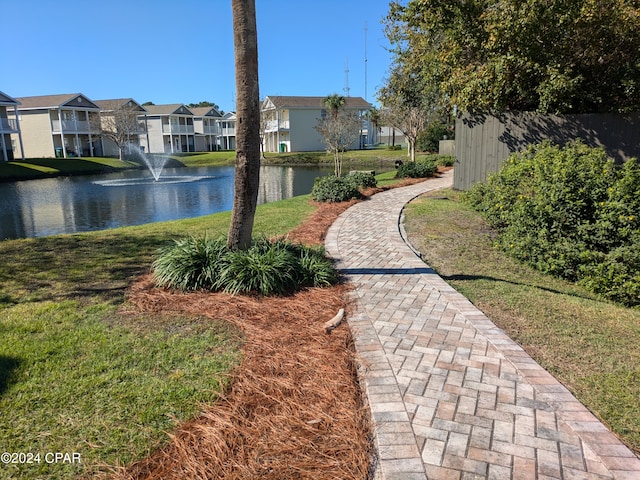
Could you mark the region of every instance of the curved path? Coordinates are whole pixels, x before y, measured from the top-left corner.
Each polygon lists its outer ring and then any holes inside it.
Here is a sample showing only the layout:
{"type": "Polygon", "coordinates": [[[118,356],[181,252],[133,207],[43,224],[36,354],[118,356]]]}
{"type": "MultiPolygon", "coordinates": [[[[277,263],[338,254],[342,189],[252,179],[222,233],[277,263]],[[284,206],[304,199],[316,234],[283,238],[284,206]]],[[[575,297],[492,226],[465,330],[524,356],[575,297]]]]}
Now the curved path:
{"type": "Polygon", "coordinates": [[[377,453],[376,478],[388,480],[443,479],[640,479],[640,460],[559,383],[467,300],[447,284],[420,260],[403,238],[401,219],[404,204],[426,191],[451,186],[453,171],[439,178],[381,193],[355,205],[341,215],[328,231],[325,244],[327,251],[355,287],[356,310],[349,320],[361,366],[361,377],[372,415],[377,453]]]}

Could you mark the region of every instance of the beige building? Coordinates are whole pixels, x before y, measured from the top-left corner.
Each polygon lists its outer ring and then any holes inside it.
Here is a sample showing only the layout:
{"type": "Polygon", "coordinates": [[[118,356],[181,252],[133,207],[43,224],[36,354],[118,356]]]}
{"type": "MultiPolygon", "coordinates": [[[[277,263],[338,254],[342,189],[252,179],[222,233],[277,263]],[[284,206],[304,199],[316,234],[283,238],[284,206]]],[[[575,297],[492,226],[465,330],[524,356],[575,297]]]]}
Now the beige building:
{"type": "Polygon", "coordinates": [[[236,116],[235,112],[226,112],[222,118],[218,120],[220,127],[220,134],[219,145],[221,150],[235,150],[236,146],[236,116]]]}
{"type": "Polygon", "coordinates": [[[189,109],[194,113],[193,122],[194,122],[195,144],[195,151],[202,152],[219,150],[219,143],[221,132],[221,126],[219,121],[222,117],[220,113],[213,107],[193,107],[189,109]]]}
{"type": "Polygon", "coordinates": [[[22,144],[15,145],[18,149],[17,154],[29,158],[40,158],[84,156],[89,157],[97,156],[101,146],[101,139],[99,133],[99,106],[81,93],[26,97],[16,98],[19,104],[14,113],[8,112],[9,120],[14,119],[20,126],[22,144]]]}
{"type": "MultiPolygon", "coordinates": [[[[324,104],[325,97],[285,96],[267,96],[262,105],[263,143],[265,152],[286,152],[323,151],[326,147],[321,135],[317,132],[316,127],[326,108],[324,104]]],[[[365,113],[371,108],[370,104],[360,97],[345,97],[344,109],[362,116],[363,122],[360,138],[353,143],[352,149],[360,149],[367,143],[368,127],[365,113]]]]}
{"type": "Polygon", "coordinates": [[[98,156],[120,156],[118,144],[126,145],[125,154],[140,148],[142,141],[147,141],[146,115],[147,110],[134,100],[130,98],[118,99],[97,100],[93,102],[100,107],[100,126],[103,133],[101,140],[101,149],[98,156]]]}
{"type": "Polygon", "coordinates": [[[139,117],[142,121],[146,116],[147,128],[147,137],[141,140],[141,147],[148,153],[172,153],[191,152],[195,151],[194,113],[183,104],[168,104],[166,105],[145,105],[148,114],[139,117]]]}
{"type": "MultiPolygon", "coordinates": [[[[15,151],[23,152],[21,131],[18,119],[17,108],[21,103],[0,91],[0,146],[1,154],[0,158],[4,161],[11,161],[15,159],[15,151]],[[8,111],[13,112],[11,120],[8,115],[8,111]],[[19,148],[14,147],[15,142],[19,148]],[[16,139],[11,139],[13,135],[16,139]]],[[[24,160],[24,155],[21,153],[22,160],[24,160]]]]}

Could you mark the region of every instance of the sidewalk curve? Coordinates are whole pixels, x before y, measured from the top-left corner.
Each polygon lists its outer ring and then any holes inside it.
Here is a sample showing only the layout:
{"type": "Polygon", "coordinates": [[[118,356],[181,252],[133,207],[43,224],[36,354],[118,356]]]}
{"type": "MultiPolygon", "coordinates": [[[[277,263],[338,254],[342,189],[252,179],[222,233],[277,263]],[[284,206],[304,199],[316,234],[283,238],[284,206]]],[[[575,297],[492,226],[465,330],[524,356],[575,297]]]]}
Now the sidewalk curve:
{"type": "Polygon", "coordinates": [[[348,320],[361,364],[361,379],[370,407],[375,435],[377,478],[386,480],[441,479],[580,479],[640,479],[640,460],[559,383],[469,301],[446,283],[418,257],[404,239],[401,222],[403,207],[412,199],[427,191],[452,186],[453,170],[439,177],[414,185],[385,191],[351,207],[336,220],[327,233],[325,244],[328,255],[335,259],[340,270],[354,286],[355,312],[348,320]]]}

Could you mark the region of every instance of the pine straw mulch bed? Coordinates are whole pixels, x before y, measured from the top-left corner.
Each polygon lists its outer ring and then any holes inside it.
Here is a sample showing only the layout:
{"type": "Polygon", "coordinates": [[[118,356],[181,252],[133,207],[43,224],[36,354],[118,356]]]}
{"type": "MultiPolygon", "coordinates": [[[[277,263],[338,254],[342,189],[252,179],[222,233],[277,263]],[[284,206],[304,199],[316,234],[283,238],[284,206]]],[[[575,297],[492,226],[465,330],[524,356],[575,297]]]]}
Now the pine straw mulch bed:
{"type": "MultiPolygon", "coordinates": [[[[343,307],[349,312],[348,294],[350,287],[344,284],[329,288],[313,288],[288,297],[265,298],[202,292],[183,294],[155,287],[150,274],[137,280],[128,291],[128,303],[140,312],[185,313],[225,320],[238,326],[245,335],[242,363],[233,371],[230,390],[212,405],[206,406],[200,416],[178,427],[169,437],[169,444],[144,459],[126,467],[113,469],[104,475],[117,480],[188,479],[364,479],[372,477],[372,442],[368,408],[364,403],[357,377],[357,361],[349,329],[344,324],[327,335],[322,326],[343,307]]],[[[312,245],[323,244],[326,231],[338,215],[357,201],[335,204],[317,204],[317,210],[304,224],[289,233],[288,240],[312,245]]],[[[364,192],[368,196],[383,190],[375,187],[364,192]]],[[[417,182],[409,179],[404,185],[417,182]]]]}

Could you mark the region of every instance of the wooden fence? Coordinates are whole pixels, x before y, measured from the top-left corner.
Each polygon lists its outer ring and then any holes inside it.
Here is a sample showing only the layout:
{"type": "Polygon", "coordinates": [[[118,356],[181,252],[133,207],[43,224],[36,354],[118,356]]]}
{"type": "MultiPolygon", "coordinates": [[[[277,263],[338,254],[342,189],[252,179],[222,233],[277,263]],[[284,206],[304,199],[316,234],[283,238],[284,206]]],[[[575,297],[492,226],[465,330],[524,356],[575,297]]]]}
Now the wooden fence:
{"type": "Polygon", "coordinates": [[[531,144],[539,143],[547,139],[555,144],[562,145],[576,139],[582,139],[587,145],[604,147],[608,154],[618,162],[623,162],[632,157],[640,158],[640,112],[626,115],[618,114],[544,115],[532,113],[511,113],[500,115],[464,115],[456,120],[454,188],[465,190],[475,183],[485,181],[488,174],[498,171],[504,161],[512,152],[519,151],[531,144]]]}

